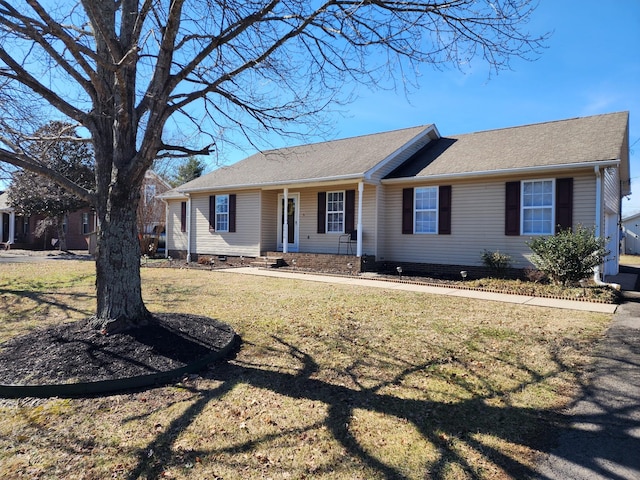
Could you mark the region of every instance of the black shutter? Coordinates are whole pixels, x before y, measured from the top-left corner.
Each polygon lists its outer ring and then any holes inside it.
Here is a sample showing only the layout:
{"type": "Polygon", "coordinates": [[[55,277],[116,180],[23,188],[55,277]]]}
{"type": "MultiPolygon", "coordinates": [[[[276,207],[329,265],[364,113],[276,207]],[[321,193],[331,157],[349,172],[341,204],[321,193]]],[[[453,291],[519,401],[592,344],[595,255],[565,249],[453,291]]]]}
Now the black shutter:
{"type": "Polygon", "coordinates": [[[505,235],[510,236],[516,236],[520,235],[520,181],[506,182],[505,217],[505,235]]]}
{"type": "Polygon", "coordinates": [[[452,188],[451,186],[440,186],[438,194],[439,195],[438,208],[438,234],[451,234],[451,210],[452,188]]]}
{"type": "Polygon", "coordinates": [[[556,179],[556,225],[560,230],[571,229],[573,223],[572,219],[573,203],[573,179],[571,178],[556,179]]]}
{"type": "Polygon", "coordinates": [[[229,203],[228,207],[229,221],[228,231],[232,233],[236,231],[236,194],[229,194],[229,203]]]}
{"type": "Polygon", "coordinates": [[[180,226],[181,232],[186,232],[186,227],[187,207],[187,202],[181,202],[181,207],[180,226]]]}
{"type": "Polygon", "coordinates": [[[215,219],[216,196],[214,195],[213,195],[209,197],[209,230],[211,231],[215,231],[216,222],[215,219]]]}
{"type": "Polygon", "coordinates": [[[347,190],[345,193],[345,233],[352,233],[355,229],[355,190],[347,190]]]}
{"type": "Polygon", "coordinates": [[[402,195],[402,234],[414,234],[413,223],[414,194],[413,188],[404,188],[402,195]]]}
{"type": "Polygon", "coordinates": [[[318,192],[317,218],[317,233],[322,234],[326,233],[326,192],[318,192]]]}

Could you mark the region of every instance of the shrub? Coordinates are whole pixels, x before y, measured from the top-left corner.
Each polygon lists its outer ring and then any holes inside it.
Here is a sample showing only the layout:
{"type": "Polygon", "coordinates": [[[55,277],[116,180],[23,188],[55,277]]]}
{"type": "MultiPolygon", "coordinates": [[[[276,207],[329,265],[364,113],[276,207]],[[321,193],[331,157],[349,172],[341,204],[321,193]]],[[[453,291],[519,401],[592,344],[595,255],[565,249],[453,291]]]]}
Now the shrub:
{"type": "Polygon", "coordinates": [[[481,256],[482,263],[494,273],[497,277],[502,277],[507,269],[511,266],[511,256],[507,254],[497,251],[493,252],[485,249],[481,256]]]}
{"type": "Polygon", "coordinates": [[[536,238],[527,243],[533,254],[531,260],[534,265],[550,277],[554,282],[567,286],[574,284],[580,280],[592,275],[594,267],[603,263],[605,258],[610,252],[606,250],[605,245],[606,240],[600,237],[596,237],[594,229],[588,229],[579,225],[574,233],[570,229],[561,230],[553,236],[536,238]]]}

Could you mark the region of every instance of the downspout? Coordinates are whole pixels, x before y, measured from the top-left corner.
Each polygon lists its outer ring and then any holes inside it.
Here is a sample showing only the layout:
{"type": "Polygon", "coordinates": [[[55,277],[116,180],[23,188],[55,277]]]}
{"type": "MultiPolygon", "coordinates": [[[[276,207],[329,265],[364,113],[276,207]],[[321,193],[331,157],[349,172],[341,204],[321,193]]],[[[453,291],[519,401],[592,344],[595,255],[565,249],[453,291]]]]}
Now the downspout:
{"type": "MultiPolygon", "coordinates": [[[[602,208],[602,176],[599,165],[594,167],[596,179],[596,200],[595,231],[595,236],[599,238],[601,237],[601,227],[603,215],[602,208]]],[[[594,268],[594,273],[593,280],[596,285],[601,286],[607,286],[616,290],[620,290],[622,285],[604,282],[601,278],[601,265],[599,265],[594,268]]]]}

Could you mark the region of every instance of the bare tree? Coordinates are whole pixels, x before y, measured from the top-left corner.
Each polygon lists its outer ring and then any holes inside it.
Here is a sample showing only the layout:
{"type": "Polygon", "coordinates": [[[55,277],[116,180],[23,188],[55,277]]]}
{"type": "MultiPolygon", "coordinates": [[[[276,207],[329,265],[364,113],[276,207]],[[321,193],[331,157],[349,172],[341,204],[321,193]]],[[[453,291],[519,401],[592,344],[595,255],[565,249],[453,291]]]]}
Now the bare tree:
{"type": "MultiPolygon", "coordinates": [[[[17,213],[25,216],[40,215],[46,217],[37,225],[36,236],[42,236],[51,226],[55,228],[60,250],[67,251],[64,219],[68,214],[87,206],[86,202],[62,188],[56,183],[43,176],[27,170],[20,170],[13,173],[9,193],[9,201],[17,213]]],[[[50,122],[37,131],[34,140],[25,144],[30,156],[37,159],[45,167],[59,172],[82,188],[92,189],[95,178],[91,146],[85,142],[66,141],[60,139],[69,134],[75,137],[75,133],[71,125],[58,122],[50,122]]]]}
{"type": "Polygon", "coordinates": [[[32,102],[53,117],[84,127],[93,145],[96,165],[96,189],[89,191],[30,156],[22,145],[37,130],[6,116],[1,125],[0,161],[47,176],[94,206],[99,224],[96,264],[97,301],[96,326],[110,333],[149,322],[150,316],[142,300],[136,222],[141,185],[146,171],[157,157],[209,154],[233,127],[251,139],[264,132],[290,133],[303,125],[312,126],[329,105],[349,100],[348,84],[359,83],[394,86],[394,78],[403,84],[415,77],[419,64],[463,66],[479,56],[495,71],[508,67],[511,58],[536,56],[545,36],[531,36],[524,28],[535,7],[535,0],[453,0],[405,1],[361,0],[164,0],[60,0],[54,3],[35,0],[0,0],[0,79],[4,95],[15,103],[32,102]],[[169,125],[178,125],[193,132],[194,144],[169,144],[169,125]]]}

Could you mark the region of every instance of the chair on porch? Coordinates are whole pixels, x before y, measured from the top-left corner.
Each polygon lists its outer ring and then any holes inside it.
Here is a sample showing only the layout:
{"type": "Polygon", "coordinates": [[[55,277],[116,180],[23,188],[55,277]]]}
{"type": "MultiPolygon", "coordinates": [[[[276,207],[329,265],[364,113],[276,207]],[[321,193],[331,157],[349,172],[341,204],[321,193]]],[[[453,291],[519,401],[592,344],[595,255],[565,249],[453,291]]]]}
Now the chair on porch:
{"type": "Polygon", "coordinates": [[[338,249],[338,255],[340,254],[341,246],[342,244],[346,244],[346,254],[350,254],[353,255],[353,249],[352,245],[357,242],[357,229],[350,232],[339,236],[338,249]]]}

